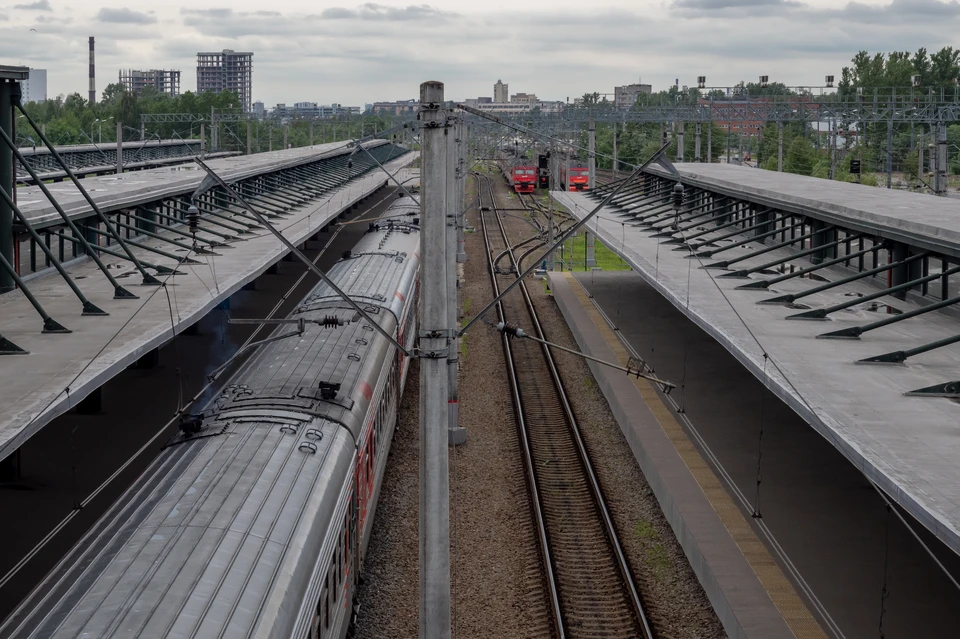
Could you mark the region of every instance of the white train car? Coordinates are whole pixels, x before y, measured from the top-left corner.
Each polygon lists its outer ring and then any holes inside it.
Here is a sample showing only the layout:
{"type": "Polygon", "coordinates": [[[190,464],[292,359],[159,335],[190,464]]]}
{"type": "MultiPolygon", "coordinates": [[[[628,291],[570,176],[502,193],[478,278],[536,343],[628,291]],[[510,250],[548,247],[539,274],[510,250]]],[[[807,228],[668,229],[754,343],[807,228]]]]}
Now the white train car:
{"type": "MultiPolygon", "coordinates": [[[[260,347],[203,412],[203,420],[180,434],[0,627],[0,636],[18,639],[144,637],[304,639],[345,637],[351,620],[354,593],[373,519],[408,367],[408,359],[323,283],[313,289],[291,316],[312,322],[301,337],[288,337],[260,347]]],[[[410,197],[396,201],[353,249],[328,272],[332,280],[361,305],[377,324],[411,348],[416,336],[419,258],[419,210],[410,197]]]]}

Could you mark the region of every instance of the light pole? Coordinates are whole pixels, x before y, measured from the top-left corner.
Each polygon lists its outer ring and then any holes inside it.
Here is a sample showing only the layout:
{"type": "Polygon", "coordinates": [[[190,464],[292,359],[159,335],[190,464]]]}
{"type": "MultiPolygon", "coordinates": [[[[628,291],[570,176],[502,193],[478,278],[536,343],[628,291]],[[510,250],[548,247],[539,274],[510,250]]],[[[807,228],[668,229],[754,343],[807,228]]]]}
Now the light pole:
{"type": "Polygon", "coordinates": [[[104,119],[97,119],[93,122],[98,125],[98,144],[102,144],[102,122],[113,119],[112,115],[104,119]]]}

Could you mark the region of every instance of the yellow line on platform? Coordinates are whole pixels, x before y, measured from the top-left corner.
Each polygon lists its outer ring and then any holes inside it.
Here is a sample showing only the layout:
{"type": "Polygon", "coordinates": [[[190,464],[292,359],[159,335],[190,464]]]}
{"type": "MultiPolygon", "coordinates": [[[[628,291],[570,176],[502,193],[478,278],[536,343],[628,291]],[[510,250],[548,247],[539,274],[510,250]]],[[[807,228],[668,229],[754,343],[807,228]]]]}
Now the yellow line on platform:
{"type": "MultiPolygon", "coordinates": [[[[640,395],[696,480],[792,632],[797,639],[826,639],[827,635],[773,558],[713,471],[691,441],[686,432],[650,382],[644,379],[634,378],[633,382],[640,395]]],[[[621,365],[626,366],[630,354],[580,284],[570,273],[564,272],[563,276],[568,279],[574,294],[621,365]]]]}

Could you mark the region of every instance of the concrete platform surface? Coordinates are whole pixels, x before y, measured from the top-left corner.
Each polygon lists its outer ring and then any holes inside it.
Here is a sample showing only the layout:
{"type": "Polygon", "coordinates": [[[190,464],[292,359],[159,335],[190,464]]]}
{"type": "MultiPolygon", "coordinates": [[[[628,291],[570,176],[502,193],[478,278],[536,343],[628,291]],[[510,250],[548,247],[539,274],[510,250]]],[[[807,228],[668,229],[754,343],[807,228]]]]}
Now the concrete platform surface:
{"type": "MultiPolygon", "coordinates": [[[[722,488],[720,482],[686,436],[676,416],[661,399],[647,380],[631,378],[612,368],[589,362],[590,367],[667,519],[727,633],[732,639],[825,638],[825,634],[790,583],[754,533],[746,519],[722,488]]],[[[629,354],[570,272],[549,274],[550,289],[582,352],[597,358],[626,365],[629,354]]]]}
{"type": "MultiPolygon", "coordinates": [[[[960,256],[960,200],[910,192],[862,185],[720,163],[680,163],[675,165],[686,184],[762,203],[774,204],[780,209],[800,213],[808,213],[824,220],[836,219],[849,228],[872,231],[885,238],[894,239],[949,255],[960,256]]],[[[665,176],[668,172],[656,166],[649,171],[665,176]]]]}
{"type": "MultiPolygon", "coordinates": [[[[147,195],[152,199],[159,199],[196,189],[206,174],[194,163],[143,171],[136,171],[119,175],[112,175],[84,178],[83,185],[96,203],[105,212],[120,209],[133,203],[142,202],[147,195]]],[[[267,172],[349,153],[354,149],[345,141],[211,160],[207,164],[226,181],[231,182],[267,172]]],[[[36,226],[62,223],[60,216],[37,185],[17,189],[18,205],[26,217],[36,226]]],[[[86,214],[90,206],[72,182],[63,182],[47,186],[68,215],[86,214]]],[[[363,144],[366,149],[388,143],[382,140],[374,140],[363,144]]]]}
{"type": "MultiPolygon", "coordinates": [[[[104,317],[81,317],[80,303],[56,273],[30,280],[30,290],[53,318],[74,332],[67,334],[41,334],[42,322],[19,290],[0,296],[3,335],[31,354],[0,357],[0,440],[0,460],[10,454],[48,421],[77,405],[80,400],[150,350],[166,342],[265,271],[287,251],[280,241],[264,229],[227,248],[217,248],[218,255],[192,256],[206,264],[179,266],[182,275],[160,277],[166,286],[141,286],[140,278],[129,262],[103,255],[103,259],[120,283],[140,298],[133,300],[113,300],[113,289],[90,259],[72,264],[68,270],[91,301],[111,315],[104,317]]],[[[293,244],[301,243],[325,227],[342,212],[389,181],[383,171],[374,170],[309,205],[289,211],[289,216],[273,223],[293,244]]],[[[413,161],[418,154],[409,153],[385,166],[392,173],[413,161]]],[[[175,261],[134,249],[135,254],[159,264],[174,267],[175,261]]],[[[405,169],[397,177],[403,182],[409,172],[405,169]]],[[[161,244],[157,241],[148,241],[152,247],[161,244]]]]}
{"type": "MultiPolygon", "coordinates": [[[[812,287],[810,280],[790,281],[766,293],[734,289],[745,280],[715,278],[724,271],[698,268],[701,264],[669,245],[662,245],[645,230],[625,224],[615,210],[605,210],[588,226],[609,248],[623,257],[648,283],[735,356],[746,367],[865,474],[955,552],[960,552],[960,471],[960,405],[952,400],[903,396],[905,392],[960,378],[960,348],[943,348],[912,359],[904,366],[867,366],[854,364],[859,359],[922,344],[960,332],[960,322],[947,314],[931,313],[866,334],[859,341],[815,339],[818,334],[880,319],[880,314],[858,307],[829,321],[783,321],[785,316],[798,312],[781,306],[757,305],[758,299],[812,287]]],[[[580,219],[597,205],[580,193],[553,192],[553,197],[580,219]]],[[[813,307],[829,304],[845,293],[871,290],[868,283],[803,299],[813,307]]],[[[911,303],[885,298],[880,300],[908,310],[911,303]]],[[[730,253],[732,258],[757,248],[753,243],[730,253]]],[[[764,261],[778,257],[776,252],[762,256],[764,261]]],[[[756,264],[748,260],[737,267],[756,264]]]]}

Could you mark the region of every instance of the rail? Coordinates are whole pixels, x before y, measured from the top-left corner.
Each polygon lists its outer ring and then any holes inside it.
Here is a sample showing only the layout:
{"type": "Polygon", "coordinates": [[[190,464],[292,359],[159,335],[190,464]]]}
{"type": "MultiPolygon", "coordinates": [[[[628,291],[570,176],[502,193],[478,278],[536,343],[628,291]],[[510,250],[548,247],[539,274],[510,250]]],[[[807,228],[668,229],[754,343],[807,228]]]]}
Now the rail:
{"type": "MultiPolygon", "coordinates": [[[[642,637],[650,639],[654,636],[575,419],[549,348],[526,340],[513,342],[504,334],[503,341],[518,428],[554,619],[558,637],[642,637]]],[[[494,294],[500,294],[500,278],[514,279],[521,268],[508,239],[489,177],[477,175],[479,193],[485,180],[491,203],[486,214],[482,206],[480,217],[494,294]],[[507,274],[496,267],[494,254],[504,251],[513,263],[507,274]],[[489,212],[494,215],[504,247],[496,247],[487,219],[489,212]]],[[[537,337],[544,338],[539,319],[524,283],[519,284],[521,296],[507,296],[496,306],[500,321],[516,321],[526,313],[537,337]]]]}

